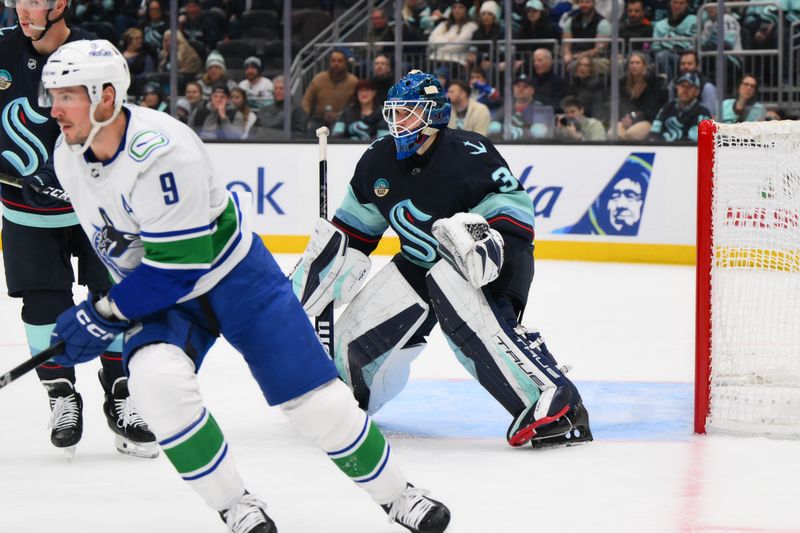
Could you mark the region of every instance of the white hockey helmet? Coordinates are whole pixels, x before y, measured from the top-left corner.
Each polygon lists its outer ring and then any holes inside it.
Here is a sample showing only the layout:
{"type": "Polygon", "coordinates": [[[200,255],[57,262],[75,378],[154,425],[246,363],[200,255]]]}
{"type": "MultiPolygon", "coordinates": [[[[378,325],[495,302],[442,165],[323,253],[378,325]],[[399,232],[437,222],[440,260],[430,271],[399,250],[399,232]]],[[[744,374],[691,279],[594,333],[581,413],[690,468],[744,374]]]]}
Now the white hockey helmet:
{"type": "Polygon", "coordinates": [[[74,150],[82,152],[86,150],[99,129],[115,119],[126,100],[130,81],[130,76],[127,62],[117,48],[107,40],[80,40],[67,43],[58,48],[48,59],[42,71],[41,84],[42,106],[51,106],[47,96],[50,89],[81,86],[86,88],[91,103],[89,117],[93,127],[89,137],[86,142],[77,149],[71,146],[74,150]],[[107,84],[112,85],[115,91],[114,112],[110,118],[101,122],[96,121],[94,114],[97,106],[102,100],[103,87],[107,84]]]}

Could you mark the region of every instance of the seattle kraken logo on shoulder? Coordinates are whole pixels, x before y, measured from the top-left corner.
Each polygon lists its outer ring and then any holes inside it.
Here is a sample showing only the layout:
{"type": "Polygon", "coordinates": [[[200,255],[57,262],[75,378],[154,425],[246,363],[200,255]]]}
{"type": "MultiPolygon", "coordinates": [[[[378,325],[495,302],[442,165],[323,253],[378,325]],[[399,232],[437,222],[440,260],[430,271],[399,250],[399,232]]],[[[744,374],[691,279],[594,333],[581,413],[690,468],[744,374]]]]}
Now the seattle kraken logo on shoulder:
{"type": "Polygon", "coordinates": [[[404,254],[412,258],[429,263],[435,261],[438,243],[435,238],[416,226],[414,222],[428,222],[432,217],[418,209],[411,200],[406,199],[396,204],[390,211],[390,222],[393,228],[400,236],[402,241],[407,241],[412,244],[403,243],[401,247],[404,254]]]}
{"type": "Polygon", "coordinates": [[[384,178],[380,178],[374,182],[373,188],[375,193],[377,197],[384,197],[388,194],[390,189],[388,180],[384,178]]]}
{"type": "Polygon", "coordinates": [[[20,156],[10,150],[6,150],[1,153],[21,175],[28,175],[34,172],[43,163],[48,160],[48,152],[44,145],[28,127],[27,123],[44,124],[49,119],[34,110],[25,97],[20,97],[10,101],[2,111],[2,130],[21,150],[28,159],[25,163],[20,156]]]}
{"type": "Polygon", "coordinates": [[[113,259],[118,259],[130,249],[143,246],[142,245],[138,234],[129,233],[121,231],[114,227],[113,223],[107,213],[103,208],[98,208],[103,221],[103,226],[99,227],[95,226],[95,232],[93,236],[93,245],[98,255],[106,266],[121,276],[123,276],[130,271],[119,266],[113,259]]]}

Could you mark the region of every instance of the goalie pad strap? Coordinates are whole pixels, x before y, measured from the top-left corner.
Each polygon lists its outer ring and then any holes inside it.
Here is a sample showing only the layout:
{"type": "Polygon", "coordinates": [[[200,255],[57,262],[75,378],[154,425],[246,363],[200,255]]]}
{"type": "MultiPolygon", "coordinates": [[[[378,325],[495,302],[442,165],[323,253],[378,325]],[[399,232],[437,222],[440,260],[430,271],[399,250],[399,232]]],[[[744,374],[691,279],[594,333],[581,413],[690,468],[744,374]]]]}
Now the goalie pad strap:
{"type": "Polygon", "coordinates": [[[428,272],[427,283],[431,301],[441,327],[462,363],[487,390],[514,416],[538,400],[541,391],[559,386],[567,380],[560,371],[534,351],[526,338],[522,338],[507,321],[493,301],[494,297],[486,290],[476,290],[467,282],[445,261],[440,261],[428,272]]]}
{"type": "Polygon", "coordinates": [[[409,340],[426,319],[430,307],[416,292],[400,273],[394,263],[390,263],[379,271],[355,297],[335,325],[334,361],[341,377],[352,388],[359,405],[371,414],[401,391],[407,381],[410,364],[422,349],[404,349],[409,340]]]}

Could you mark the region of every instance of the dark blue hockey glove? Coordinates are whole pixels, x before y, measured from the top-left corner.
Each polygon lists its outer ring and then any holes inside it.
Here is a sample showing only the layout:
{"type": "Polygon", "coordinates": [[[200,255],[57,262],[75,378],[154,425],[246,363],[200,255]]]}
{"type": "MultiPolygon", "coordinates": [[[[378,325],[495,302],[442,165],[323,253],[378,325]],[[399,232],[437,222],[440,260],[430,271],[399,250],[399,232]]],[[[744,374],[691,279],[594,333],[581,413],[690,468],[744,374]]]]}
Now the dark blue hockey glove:
{"type": "Polygon", "coordinates": [[[54,344],[59,341],[64,341],[65,347],[61,355],[53,358],[55,362],[66,367],[70,367],[82,362],[88,361],[98,356],[105,351],[118,334],[123,333],[131,324],[126,321],[111,320],[103,317],[96,311],[94,304],[87,300],[59,314],[55,329],[52,334],[50,341],[54,344]]]}
{"type": "Polygon", "coordinates": [[[62,188],[57,179],[53,168],[51,164],[45,164],[37,170],[34,174],[23,177],[22,195],[26,204],[35,207],[49,208],[61,205],[66,205],[62,201],[50,195],[45,194],[45,191],[62,188]]]}

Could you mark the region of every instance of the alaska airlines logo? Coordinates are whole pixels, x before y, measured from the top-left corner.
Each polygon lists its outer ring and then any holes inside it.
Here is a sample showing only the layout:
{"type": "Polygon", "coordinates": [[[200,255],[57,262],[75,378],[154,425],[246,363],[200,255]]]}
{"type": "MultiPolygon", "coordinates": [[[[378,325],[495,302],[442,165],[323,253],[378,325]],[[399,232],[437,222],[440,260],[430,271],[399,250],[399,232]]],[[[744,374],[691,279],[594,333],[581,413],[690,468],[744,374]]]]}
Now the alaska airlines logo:
{"type": "Polygon", "coordinates": [[[552,232],[558,234],[585,234],[634,236],[638,233],[654,161],[655,153],[631,153],[605,188],[590,206],[585,214],[573,225],[552,232]]]}
{"type": "Polygon", "coordinates": [[[93,245],[98,255],[106,266],[121,276],[125,274],[126,270],[120,267],[114,260],[120,258],[129,248],[142,246],[138,234],[126,233],[115,228],[111,220],[104,209],[98,208],[103,221],[104,225],[100,227],[95,226],[95,233],[93,237],[93,245]]]}
{"type": "Polygon", "coordinates": [[[436,250],[438,243],[433,237],[416,226],[414,222],[428,222],[432,217],[416,208],[411,200],[405,200],[395,205],[390,211],[390,222],[393,228],[401,238],[403,253],[415,259],[426,262],[433,262],[436,257],[436,250]]]}
{"type": "Polygon", "coordinates": [[[25,96],[10,101],[2,111],[2,127],[4,132],[20,149],[27,159],[27,163],[17,154],[10,150],[6,150],[2,152],[3,157],[10,162],[20,175],[30,175],[43,163],[48,160],[48,153],[42,142],[27,127],[26,123],[43,124],[49,119],[34,110],[25,96]]]}

